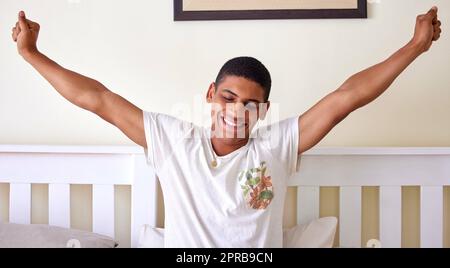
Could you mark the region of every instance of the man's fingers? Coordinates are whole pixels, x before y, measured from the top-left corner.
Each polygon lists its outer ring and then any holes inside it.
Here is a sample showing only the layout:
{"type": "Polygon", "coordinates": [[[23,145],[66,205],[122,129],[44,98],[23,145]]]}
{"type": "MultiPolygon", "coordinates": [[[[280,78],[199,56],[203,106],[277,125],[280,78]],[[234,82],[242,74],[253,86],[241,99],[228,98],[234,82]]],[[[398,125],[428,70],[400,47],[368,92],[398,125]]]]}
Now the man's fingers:
{"type": "Polygon", "coordinates": [[[433,6],[428,12],[426,15],[427,18],[433,21],[434,24],[437,20],[437,18],[438,8],[436,6],[433,6]]]}
{"type": "Polygon", "coordinates": [[[439,29],[435,30],[433,36],[433,41],[437,41],[440,37],[442,31],[439,27],[439,29]]]}
{"type": "Polygon", "coordinates": [[[435,25],[434,27],[433,40],[433,41],[437,41],[438,40],[440,36],[442,31],[440,27],[440,26],[435,25]]]}
{"type": "Polygon", "coordinates": [[[20,10],[18,18],[18,22],[16,24],[16,28],[20,30],[24,30],[26,31],[30,30],[39,31],[40,27],[41,26],[37,23],[26,18],[25,14],[22,10],[21,12],[20,10]]]}
{"type": "Polygon", "coordinates": [[[429,15],[433,16],[437,15],[438,10],[437,6],[433,6],[428,12],[427,15],[429,15]]]}
{"type": "Polygon", "coordinates": [[[20,30],[27,31],[29,30],[29,28],[28,24],[26,20],[25,14],[22,10],[21,12],[20,10],[18,18],[18,22],[20,27],[20,30]]]}
{"type": "Polygon", "coordinates": [[[15,29],[18,35],[20,33],[21,29],[19,25],[19,22],[17,22],[14,28],[15,28],[15,29]]]}
{"type": "Polygon", "coordinates": [[[443,32],[442,31],[440,25],[441,25],[440,22],[434,25],[433,26],[434,33],[438,32],[439,33],[443,32]]]}
{"type": "Polygon", "coordinates": [[[17,41],[18,31],[19,31],[17,27],[13,27],[12,30],[12,37],[14,41],[17,41]]]}
{"type": "Polygon", "coordinates": [[[28,19],[26,20],[28,25],[30,29],[34,30],[38,30],[40,29],[40,25],[37,23],[28,19]]]}

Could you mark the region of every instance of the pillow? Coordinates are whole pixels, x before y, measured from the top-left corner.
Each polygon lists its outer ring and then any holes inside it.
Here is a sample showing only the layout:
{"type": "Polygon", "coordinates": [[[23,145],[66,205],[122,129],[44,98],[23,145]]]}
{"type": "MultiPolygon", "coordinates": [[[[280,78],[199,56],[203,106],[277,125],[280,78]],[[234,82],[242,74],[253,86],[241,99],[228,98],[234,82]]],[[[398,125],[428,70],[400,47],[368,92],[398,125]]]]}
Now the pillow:
{"type": "MultiPolygon", "coordinates": [[[[337,223],[337,219],[334,217],[325,217],[310,222],[310,223],[299,225],[283,231],[283,247],[288,248],[331,248],[333,245],[337,223]]],[[[145,248],[164,248],[164,229],[160,228],[152,227],[149,225],[143,225],[141,229],[139,238],[138,247],[145,248]]]]}
{"type": "Polygon", "coordinates": [[[112,248],[118,245],[112,238],[90,232],[84,231],[39,224],[22,224],[0,223],[0,248],[62,248],[71,247],[94,248],[112,248]]]}
{"type": "Polygon", "coordinates": [[[289,229],[283,231],[283,247],[288,248],[332,248],[334,240],[336,230],[337,222],[337,218],[333,217],[327,217],[323,218],[317,219],[305,224],[301,224],[289,229]]]}

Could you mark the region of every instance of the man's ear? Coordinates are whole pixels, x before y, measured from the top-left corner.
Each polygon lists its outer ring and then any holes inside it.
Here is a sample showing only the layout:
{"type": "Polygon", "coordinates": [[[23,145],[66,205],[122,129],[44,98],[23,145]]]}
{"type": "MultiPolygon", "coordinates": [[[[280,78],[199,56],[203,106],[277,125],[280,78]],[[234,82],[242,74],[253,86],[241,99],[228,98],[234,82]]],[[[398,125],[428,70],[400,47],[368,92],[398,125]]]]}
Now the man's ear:
{"type": "Polygon", "coordinates": [[[270,106],[270,101],[265,102],[267,103],[260,103],[259,106],[260,104],[259,111],[259,118],[260,120],[264,120],[267,114],[268,110],[270,106]]]}
{"type": "Polygon", "coordinates": [[[213,82],[212,82],[209,87],[206,95],[206,99],[207,103],[211,103],[215,93],[216,89],[215,83],[213,82]]]}

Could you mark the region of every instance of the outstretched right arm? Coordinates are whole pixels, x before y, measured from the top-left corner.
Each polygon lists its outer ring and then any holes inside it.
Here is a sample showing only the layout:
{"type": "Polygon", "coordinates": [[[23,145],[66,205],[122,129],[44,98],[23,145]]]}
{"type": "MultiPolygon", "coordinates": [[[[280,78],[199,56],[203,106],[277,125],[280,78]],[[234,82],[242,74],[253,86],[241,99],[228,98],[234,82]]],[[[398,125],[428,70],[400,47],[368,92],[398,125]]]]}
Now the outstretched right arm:
{"type": "Polygon", "coordinates": [[[36,44],[40,27],[38,24],[25,18],[25,14],[22,10],[19,14],[19,19],[12,31],[12,38],[17,44],[19,54],[39,72],[62,96],[74,104],[80,107],[96,114],[103,119],[119,128],[124,134],[136,143],[146,148],[147,147],[144,130],[143,115],[142,110],[125,99],[109,90],[98,81],[66,69],[62,67],[38,51],[36,44]]]}

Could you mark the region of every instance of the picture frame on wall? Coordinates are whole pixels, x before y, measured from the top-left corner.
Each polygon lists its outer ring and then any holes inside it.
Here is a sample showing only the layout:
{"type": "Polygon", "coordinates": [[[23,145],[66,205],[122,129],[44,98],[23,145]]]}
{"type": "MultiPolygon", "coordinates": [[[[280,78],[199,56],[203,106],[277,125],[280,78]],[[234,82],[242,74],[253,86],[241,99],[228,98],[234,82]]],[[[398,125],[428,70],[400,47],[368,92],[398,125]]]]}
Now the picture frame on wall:
{"type": "Polygon", "coordinates": [[[204,20],[241,20],[274,19],[315,19],[338,18],[367,18],[367,0],[174,0],[174,21],[181,21],[204,20]]]}

